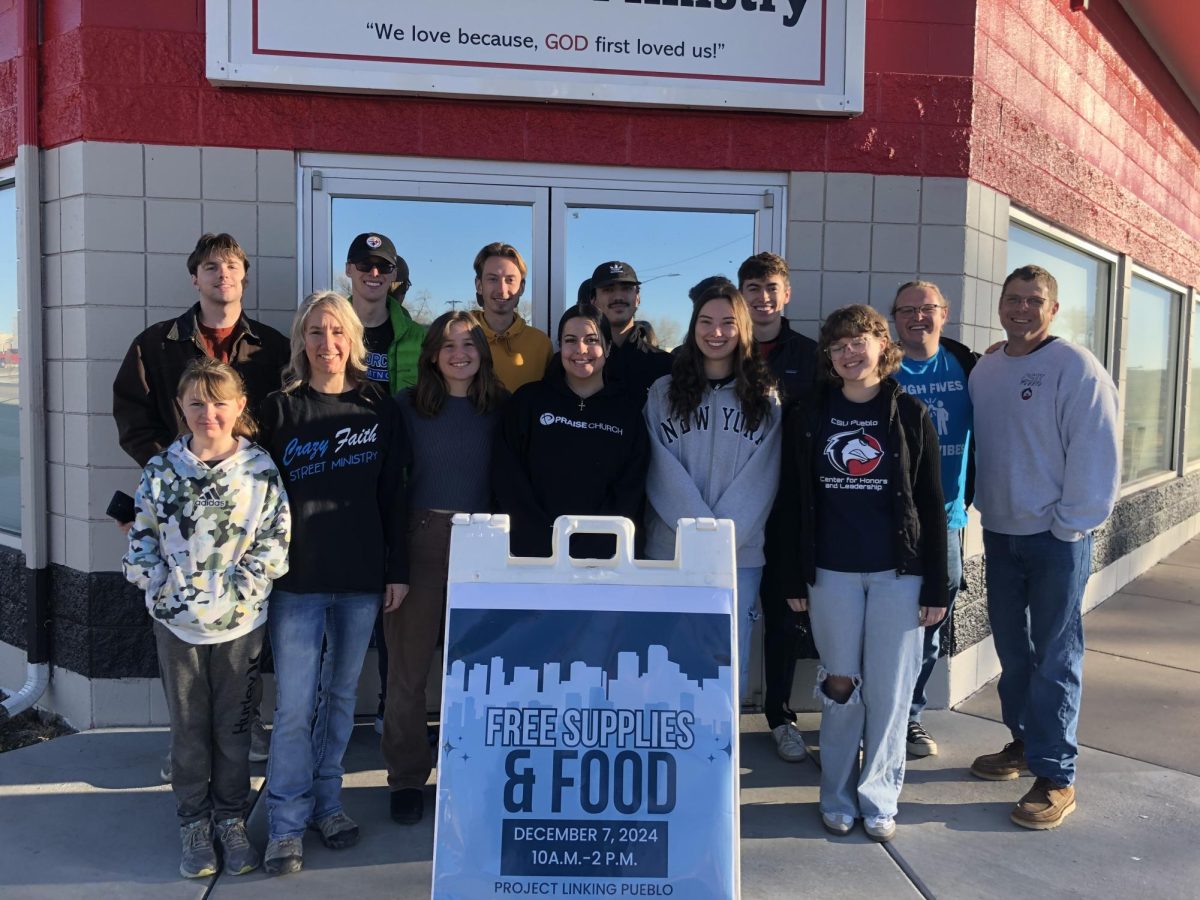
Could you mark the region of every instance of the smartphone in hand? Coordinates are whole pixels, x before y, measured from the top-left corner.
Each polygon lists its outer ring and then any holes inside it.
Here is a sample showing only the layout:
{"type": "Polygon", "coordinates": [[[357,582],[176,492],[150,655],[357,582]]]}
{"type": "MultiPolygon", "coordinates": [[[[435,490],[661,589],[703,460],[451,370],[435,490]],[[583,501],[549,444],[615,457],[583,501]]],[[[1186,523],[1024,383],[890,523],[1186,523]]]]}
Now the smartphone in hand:
{"type": "Polygon", "coordinates": [[[121,525],[127,525],[133,522],[136,514],[134,498],[122,491],[116,490],[106,510],[106,514],[121,525]]]}

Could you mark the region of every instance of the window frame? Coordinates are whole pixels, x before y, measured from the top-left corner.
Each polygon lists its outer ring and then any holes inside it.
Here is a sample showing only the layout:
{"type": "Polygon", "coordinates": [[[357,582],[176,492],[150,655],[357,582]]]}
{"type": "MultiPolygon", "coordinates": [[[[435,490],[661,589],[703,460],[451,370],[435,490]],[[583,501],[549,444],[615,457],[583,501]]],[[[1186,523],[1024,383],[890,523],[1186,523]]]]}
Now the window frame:
{"type": "MultiPolygon", "coordinates": [[[[1176,373],[1172,387],[1173,401],[1172,410],[1174,422],[1172,430],[1172,449],[1168,467],[1128,482],[1122,482],[1119,496],[1124,497],[1148,488],[1170,482],[1183,475],[1185,457],[1183,443],[1185,434],[1182,430],[1184,419],[1182,406],[1186,390],[1188,333],[1183,326],[1188,312],[1184,304],[1191,293],[1187,287],[1130,259],[1128,264],[1129,290],[1122,298],[1122,313],[1125,330],[1129,329],[1129,315],[1132,297],[1133,278],[1138,278],[1168,291],[1175,299],[1175,316],[1176,334],[1172,349],[1176,356],[1176,373]]],[[[1121,410],[1121,438],[1123,455],[1124,445],[1127,377],[1125,372],[1127,361],[1125,357],[1127,342],[1125,334],[1122,339],[1121,379],[1119,383],[1121,410]]]]}
{"type": "Polygon", "coordinates": [[[1187,442],[1189,423],[1193,416],[1200,417],[1200,401],[1193,394],[1193,389],[1200,394],[1200,381],[1193,385],[1190,381],[1190,373],[1194,365],[1200,366],[1200,342],[1193,342],[1194,331],[1200,320],[1200,291],[1191,286],[1185,294],[1184,313],[1186,321],[1181,324],[1180,332],[1183,339],[1187,342],[1181,367],[1182,371],[1182,395],[1180,399],[1180,428],[1181,440],[1180,459],[1180,476],[1200,471],[1200,456],[1190,462],[1187,456],[1187,442]]]}
{"type": "MultiPolygon", "coordinates": [[[[1119,284],[1120,278],[1120,254],[1055,225],[1024,209],[1012,205],[1009,216],[1010,224],[1014,223],[1045,238],[1064,245],[1083,254],[1106,262],[1111,267],[1103,321],[1104,335],[1101,362],[1105,369],[1115,376],[1114,368],[1117,358],[1118,307],[1122,298],[1119,284]]],[[[1011,228],[1006,243],[1006,259],[1011,245],[1011,228]]],[[[1012,264],[1009,258],[1010,272],[1012,264]]]]}
{"type": "Polygon", "coordinates": [[[395,191],[378,197],[398,196],[420,190],[415,199],[436,199],[429,191],[436,183],[437,199],[453,199],[454,188],[460,185],[465,199],[482,198],[490,186],[500,190],[545,191],[547,203],[534,203],[534,260],[536,283],[547,286],[534,301],[534,325],[547,331],[574,295],[566,282],[564,215],[572,206],[593,204],[633,209],[665,209],[745,212],[755,204],[754,252],[771,251],[783,255],[786,242],[788,173],[784,172],[699,170],[499,162],[301,151],[298,157],[301,239],[297,252],[297,281],[303,297],[325,276],[317,241],[328,241],[328,216],[332,203],[325,184],[370,184],[395,191]]]}
{"type": "MultiPolygon", "coordinates": [[[[0,546],[17,550],[24,550],[22,531],[19,525],[17,530],[13,531],[0,527],[0,546]]],[[[16,180],[16,166],[12,164],[0,167],[0,191],[10,189],[15,192],[17,188],[16,180]]],[[[19,251],[19,247],[14,246],[14,261],[19,251]]],[[[24,311],[18,306],[18,317],[24,315],[24,311]]],[[[21,506],[25,501],[24,493],[22,489],[21,506]]],[[[14,220],[14,231],[16,231],[16,224],[14,220]]]]}

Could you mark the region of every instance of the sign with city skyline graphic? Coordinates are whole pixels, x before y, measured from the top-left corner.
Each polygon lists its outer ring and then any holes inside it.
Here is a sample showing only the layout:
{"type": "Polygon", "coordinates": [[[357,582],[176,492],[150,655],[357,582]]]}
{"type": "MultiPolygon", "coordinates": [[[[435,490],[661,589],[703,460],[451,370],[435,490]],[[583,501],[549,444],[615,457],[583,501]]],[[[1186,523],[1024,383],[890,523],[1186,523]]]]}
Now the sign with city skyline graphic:
{"type": "Polygon", "coordinates": [[[565,896],[672,896],[703,900],[738,896],[737,729],[732,524],[720,523],[729,536],[728,554],[709,554],[710,584],[670,584],[683,568],[625,561],[593,567],[516,559],[502,581],[454,563],[479,559],[471,538],[496,545],[493,521],[472,535],[456,528],[449,593],[439,761],[433,897],[446,898],[539,894],[565,896]],[[725,563],[728,577],[713,578],[710,570],[725,563]]]}

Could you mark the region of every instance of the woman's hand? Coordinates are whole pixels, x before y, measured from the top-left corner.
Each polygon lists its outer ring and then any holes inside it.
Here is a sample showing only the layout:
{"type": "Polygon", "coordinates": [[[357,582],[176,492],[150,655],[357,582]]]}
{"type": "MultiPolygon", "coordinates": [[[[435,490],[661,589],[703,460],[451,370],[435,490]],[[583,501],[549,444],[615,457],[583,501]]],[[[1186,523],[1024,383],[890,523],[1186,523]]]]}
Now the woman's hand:
{"type": "Polygon", "coordinates": [[[383,608],[383,613],[389,613],[397,611],[406,597],[409,591],[409,584],[387,584],[385,588],[385,596],[383,608]]]}
{"type": "Polygon", "coordinates": [[[793,612],[800,613],[807,611],[808,607],[808,602],[807,598],[787,598],[786,602],[788,606],[793,612]]]}
{"type": "Polygon", "coordinates": [[[919,609],[919,625],[927,627],[936,625],[943,620],[946,614],[946,609],[942,607],[933,607],[921,606],[919,609]]]}

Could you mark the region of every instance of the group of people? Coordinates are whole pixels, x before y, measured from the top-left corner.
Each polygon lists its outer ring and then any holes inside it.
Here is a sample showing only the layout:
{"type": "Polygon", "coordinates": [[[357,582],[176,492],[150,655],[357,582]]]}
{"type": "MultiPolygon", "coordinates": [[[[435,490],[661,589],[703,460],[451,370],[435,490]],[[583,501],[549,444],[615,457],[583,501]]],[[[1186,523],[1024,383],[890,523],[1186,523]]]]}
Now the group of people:
{"type": "MultiPolygon", "coordinates": [[[[364,232],[346,254],[351,297],[324,290],[303,300],[288,339],[243,314],[240,301],[249,260],[230,235],[203,235],[187,263],[199,302],[180,317],[151,327],[133,342],[114,384],[114,411],[123,447],[144,467],[124,564],[127,577],[146,592],[171,721],[171,777],[182,835],[182,875],[252,872],[261,860],[243,825],[264,643],[270,644],[277,678],[265,793],[270,835],[262,862],[272,875],[300,871],[308,828],[332,849],[353,845],[359,832],[341,804],[342,758],[351,734],[358,678],[373,630],[380,633],[382,746],[392,819],[409,825],[422,819],[431,761],[424,700],[427,675],[442,631],[452,515],[459,512],[507,512],[514,556],[550,556],[554,520],[561,515],[620,515],[635,521],[638,556],[672,559],[681,517],[726,517],[736,525],[738,684],[745,695],[755,620],[764,617],[765,714],[780,757],[798,763],[807,755],[790,704],[796,662],[810,634],[821,662],[814,690],[822,705],[820,816],[829,833],[847,835],[857,822],[878,842],[892,838],[907,754],[936,755],[937,743],[920,722],[943,625],[962,581],[961,534],[973,499],[984,520],[989,615],[1003,669],[999,690],[1012,742],[971,766],[983,778],[1037,777],[1011,814],[1019,826],[1052,828],[1074,809],[1075,730],[1082,659],[1081,602],[1091,563],[1091,533],[1109,514],[1117,491],[1116,390],[1089,352],[1048,334],[1058,306],[1055,278],[1035,265],[1017,268],[1004,283],[998,313],[1008,341],[981,357],[943,335],[949,306],[935,283],[915,280],[899,287],[891,309],[897,340],[884,316],[865,304],[842,307],[825,318],[817,342],[788,326],[788,264],[771,252],[747,258],[734,281],[715,275],[692,288],[693,310],[681,345],[668,354],[637,318],[640,281],[628,262],[603,262],[558,321],[554,344],[515,311],[525,287],[526,263],[511,244],[489,243],[474,259],[477,310],[448,312],[423,328],[403,308],[410,270],[386,235],[364,232]]],[[[561,551],[583,559],[612,557],[613,536],[578,534],[561,551]]]]}

